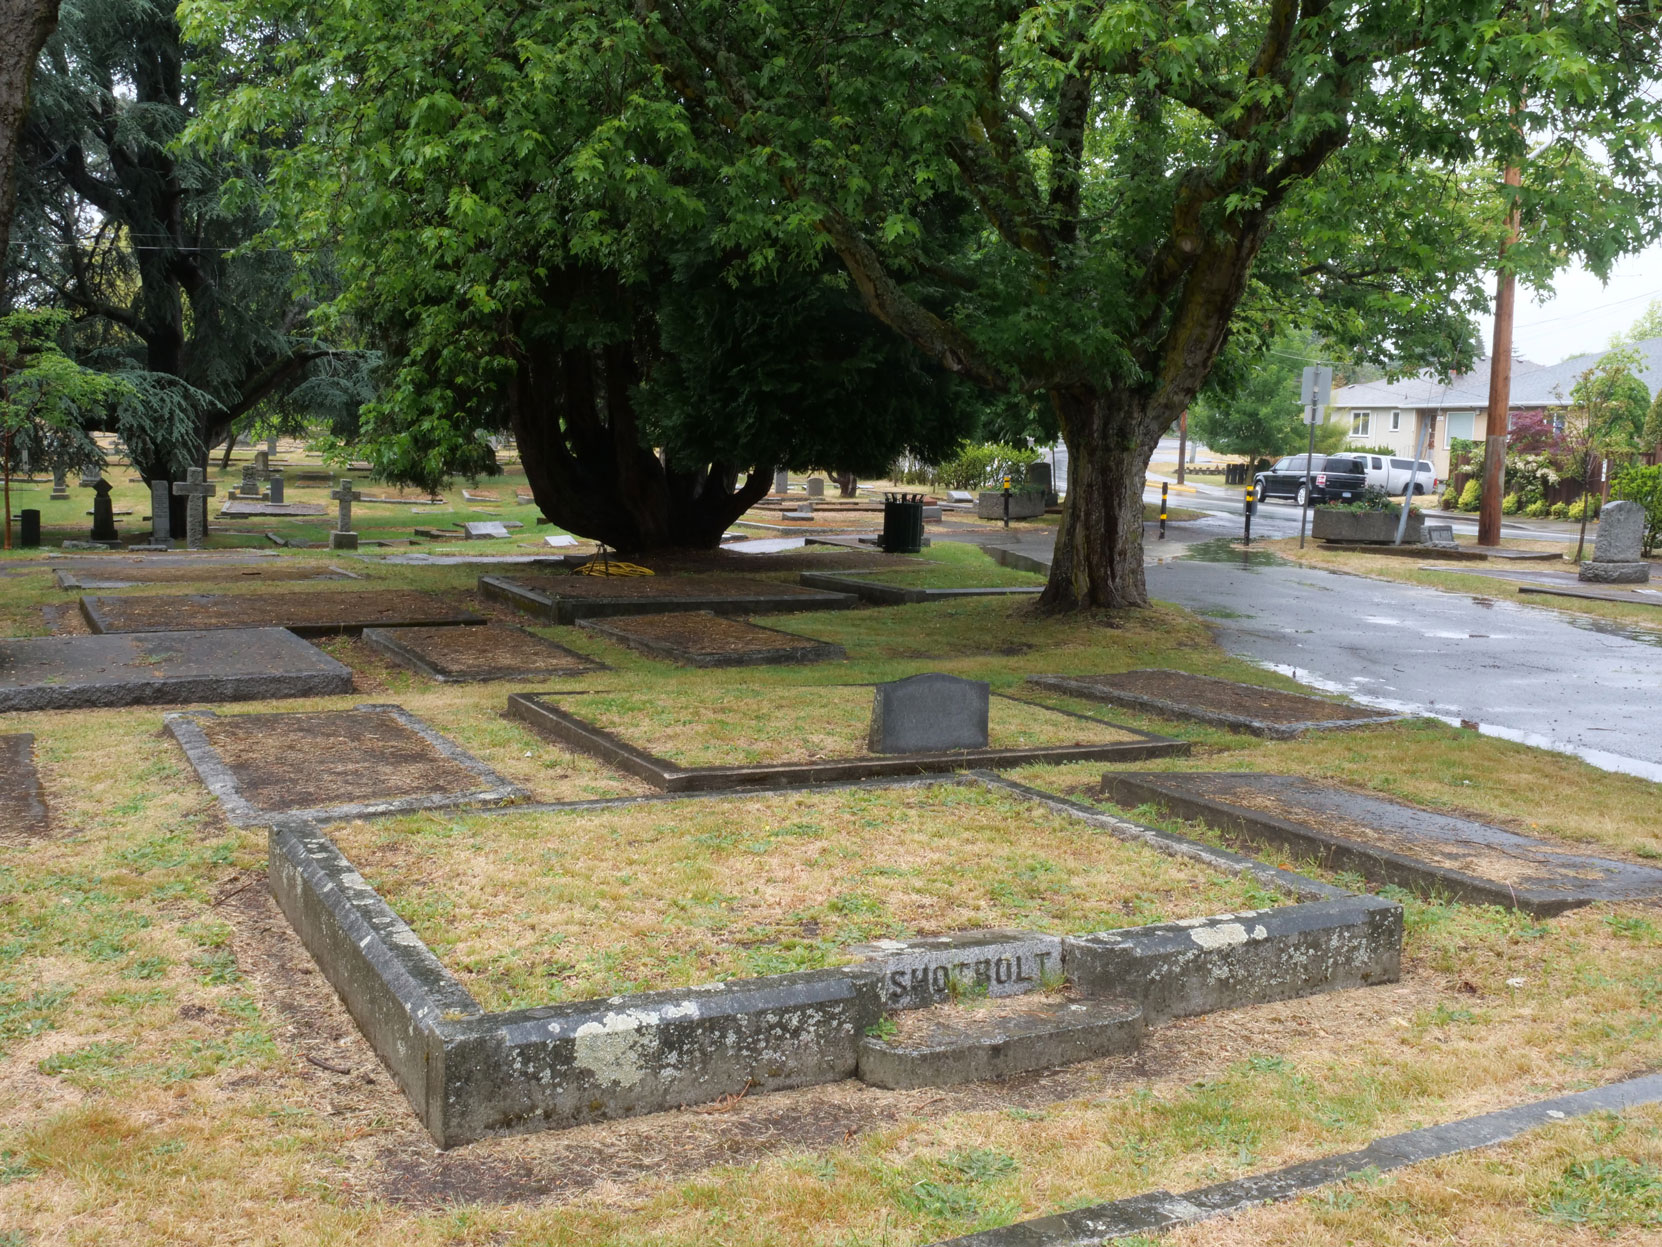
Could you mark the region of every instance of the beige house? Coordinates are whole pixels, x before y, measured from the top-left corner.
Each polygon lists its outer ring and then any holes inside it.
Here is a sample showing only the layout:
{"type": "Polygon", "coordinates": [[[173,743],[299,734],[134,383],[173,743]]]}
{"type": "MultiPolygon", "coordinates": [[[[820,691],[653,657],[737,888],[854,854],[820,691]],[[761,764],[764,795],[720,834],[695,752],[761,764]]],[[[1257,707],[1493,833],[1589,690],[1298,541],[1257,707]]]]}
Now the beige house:
{"type": "MultiPolygon", "coordinates": [[[[1332,393],[1327,420],[1349,426],[1349,446],[1389,446],[1398,457],[1411,458],[1425,434],[1425,457],[1433,461],[1439,481],[1448,479],[1450,439],[1481,440],[1487,436],[1489,359],[1480,359],[1470,373],[1441,377],[1427,373],[1393,382],[1368,382],[1339,388],[1332,393]]],[[[1519,359],[1513,361],[1509,412],[1567,409],[1575,382],[1606,355],[1606,351],[1574,357],[1550,366],[1519,359]]],[[[1641,361],[1636,373],[1654,395],[1662,388],[1662,337],[1632,344],[1641,361]]]]}

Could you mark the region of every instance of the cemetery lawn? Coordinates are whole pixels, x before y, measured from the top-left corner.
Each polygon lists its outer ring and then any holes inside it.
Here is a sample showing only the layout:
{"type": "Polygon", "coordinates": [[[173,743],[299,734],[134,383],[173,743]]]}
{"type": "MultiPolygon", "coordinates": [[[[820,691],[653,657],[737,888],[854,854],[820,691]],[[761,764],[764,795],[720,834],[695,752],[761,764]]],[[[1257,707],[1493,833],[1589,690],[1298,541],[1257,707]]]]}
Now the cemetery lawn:
{"type": "Polygon", "coordinates": [[[844,964],[849,944],[1003,925],[1079,934],[1281,903],[1283,898],[1251,882],[1168,857],[1011,795],[968,785],[943,784],[661,802],[586,811],[492,815],[440,812],[337,826],[328,832],[352,863],[489,1010],[511,1008],[844,964]]]}
{"type": "Polygon", "coordinates": [[[997,563],[977,546],[961,542],[937,541],[922,550],[917,557],[928,562],[928,566],[922,568],[847,574],[876,582],[922,588],[1008,587],[1043,587],[1046,577],[1034,573],[1007,568],[997,563]]]}
{"type": "MultiPolygon", "coordinates": [[[[1392,891],[1407,913],[1402,983],[1182,1020],[1153,1030],[1140,1053],[999,1084],[903,1093],[839,1084],[437,1152],[266,891],[266,833],[231,826],[160,727],[163,707],[3,715],[0,732],[32,732],[53,824],[49,840],[0,840],[0,1243],[522,1245],[908,1247],[1097,1201],[1233,1178],[1363,1146],[1371,1139],[1662,1068],[1662,919],[1653,905],[1594,905],[1549,920],[1392,891]]],[[[690,800],[577,816],[494,815],[448,813],[348,826],[337,834],[458,972],[489,1000],[544,999],[638,978],[756,972],[838,952],[856,931],[986,920],[1080,929],[1251,904],[1170,859],[1147,859],[1099,833],[1049,831],[1038,814],[966,803],[943,822],[913,794],[832,792],[710,800],[697,820],[670,817],[690,800]],[[594,959],[606,923],[645,933],[594,959]],[[577,915],[569,933],[545,917],[577,915]]],[[[1194,742],[1192,759],[1136,762],[1136,769],[1255,769],[1299,774],[1512,825],[1533,835],[1654,864],[1662,855],[1658,785],[1428,720],[1281,742],[1052,697],[1022,687],[1027,673],[1100,673],[1161,665],[1291,690],[1295,685],[1218,651],[1198,618],[1174,608],[1061,620],[1004,599],[766,617],[765,624],[846,646],[847,662],[733,673],[680,669],[575,628],[544,628],[475,597],[476,568],[349,563],[370,588],[416,588],[550,637],[615,669],[531,684],[440,685],[401,668],[352,637],[319,643],[358,673],[353,695],[220,707],[227,716],[396,702],[543,801],[642,793],[647,786],[551,744],[501,713],[508,691],[580,689],[693,704],[739,686],[776,708],[834,700],[833,686],[946,670],[1014,694],[1194,742]]],[[[1653,1241],[1661,1113],[1653,1109],[1542,1130],[1508,1145],[1337,1188],[1163,1240],[1185,1246],[1333,1241],[1528,1244],[1653,1241]]],[[[44,559],[0,559],[0,590],[0,634],[37,635],[74,596],[54,587],[44,559]]],[[[1100,764],[1012,772],[1038,788],[1089,797],[1105,767],[1100,764]]],[[[235,584],[234,571],[205,569],[201,592],[312,592],[340,584],[235,584]]],[[[324,566],[343,557],[318,550],[279,558],[324,566]]],[[[466,547],[523,552],[523,538],[466,547]]]]}
{"type": "MultiPolygon", "coordinates": [[[[627,690],[574,697],[560,702],[560,708],[623,739],[626,743],[685,768],[794,763],[865,756],[874,694],[867,685],[823,685],[782,697],[777,686],[708,680],[700,688],[627,690]]],[[[1005,749],[1130,742],[1138,735],[1107,722],[1078,717],[996,695],[989,703],[989,749],[1005,749]]]]}

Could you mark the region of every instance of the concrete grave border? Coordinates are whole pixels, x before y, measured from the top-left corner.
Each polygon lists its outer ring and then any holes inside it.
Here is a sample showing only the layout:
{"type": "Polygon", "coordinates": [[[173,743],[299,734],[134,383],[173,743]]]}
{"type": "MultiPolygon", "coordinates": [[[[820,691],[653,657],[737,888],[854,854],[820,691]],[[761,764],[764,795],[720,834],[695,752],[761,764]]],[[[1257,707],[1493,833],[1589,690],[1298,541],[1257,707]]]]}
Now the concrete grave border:
{"type": "MultiPolygon", "coordinates": [[[[865,1033],[890,1005],[883,998],[890,964],[881,958],[833,968],[488,1014],[350,863],[313,818],[291,815],[270,819],[270,884],[276,900],[439,1146],[447,1148],[484,1138],[667,1110],[752,1090],[775,1090],[840,1080],[856,1074],[865,1033]]],[[[1400,974],[1402,911],[1394,902],[1350,893],[984,773],[969,773],[943,782],[982,785],[1018,795],[1132,841],[1271,884],[1295,902],[1278,908],[1063,939],[1063,973],[1072,947],[1093,979],[1111,983],[1114,995],[1160,1017],[1178,1016],[1367,984],[1395,982],[1400,974]],[[1177,991],[1172,977],[1180,972],[1193,980],[1177,991]],[[1247,921],[1263,931],[1235,937],[1247,921]]],[[[678,799],[745,800],[755,794],[716,793],[678,799]]],[[[595,802],[571,802],[541,810],[592,808],[595,802]]],[[[663,797],[609,800],[609,806],[663,797]]]]}
{"type": "MultiPolygon", "coordinates": [[[[593,756],[621,771],[671,792],[694,792],[741,788],[786,786],[944,772],[980,768],[1003,768],[1049,763],[1129,761],[1188,755],[1191,742],[1153,735],[1047,705],[1038,708],[1091,722],[1103,723],[1139,737],[1137,741],[1084,745],[861,756],[812,762],[712,767],[685,767],[641,749],[553,704],[555,697],[581,695],[581,689],[566,693],[515,693],[508,697],[507,713],[560,745],[593,756]]],[[[995,694],[1012,702],[1021,699],[995,694]]]]}
{"type": "Polygon", "coordinates": [[[863,601],[880,605],[900,605],[952,599],[1022,596],[1033,596],[1043,592],[1043,586],[997,587],[926,588],[879,582],[854,576],[808,571],[799,572],[799,582],[804,586],[854,594],[863,601]]]}
{"type": "Polygon", "coordinates": [[[234,773],[208,740],[199,720],[220,717],[213,711],[174,712],[163,716],[164,729],[175,738],[202,782],[221,803],[229,820],[236,825],[266,825],[277,819],[326,820],[335,821],[428,809],[498,805],[524,800],[529,794],[413,715],[395,704],[365,703],[351,708],[356,711],[386,712],[429,743],[440,754],[478,776],[484,786],[466,793],[436,793],[297,811],[271,811],[256,806],[243,797],[234,773]]]}
{"type": "Polygon", "coordinates": [[[22,823],[9,826],[0,826],[0,844],[9,836],[20,838],[45,836],[49,830],[49,813],[34,754],[35,736],[31,733],[0,734],[0,764],[9,772],[22,778],[22,823]]]}
{"type": "MultiPolygon", "coordinates": [[[[1144,804],[1159,805],[1175,817],[1202,822],[1224,833],[1308,856],[1328,869],[1354,871],[1374,883],[1403,886],[1424,894],[1442,894],[1464,902],[1512,908],[1540,916],[1550,916],[1605,899],[1646,899],[1641,896],[1603,896],[1517,886],[1427,862],[1408,853],[1398,852],[1286,819],[1266,811],[1176,789],[1165,782],[1168,772],[1108,772],[1104,774],[1100,791],[1118,805],[1129,808],[1144,804]]],[[[1546,842],[1537,842],[1550,853],[1573,860],[1589,861],[1594,855],[1561,850],[1546,842]]],[[[1374,793],[1364,796],[1425,814],[1439,815],[1374,793]]],[[[1608,858],[1617,866],[1632,868],[1631,864],[1608,858]]],[[[1304,776],[1278,776],[1303,781],[1304,776]]],[[[1206,773],[1176,772],[1179,776],[1206,773]]]]}
{"type": "Polygon", "coordinates": [[[858,601],[852,594],[824,592],[787,594],[768,591],[768,582],[758,581],[756,593],[737,597],[730,593],[668,598],[564,598],[504,576],[482,575],[478,582],[478,591],[483,598],[506,604],[550,622],[568,626],[586,618],[709,610],[716,614],[741,615],[852,608],[858,601]]]}
{"type": "Polygon", "coordinates": [[[139,705],[227,702],[341,695],[353,692],[353,674],[347,666],[283,628],[101,634],[0,639],[0,655],[9,648],[21,652],[37,645],[81,651],[81,659],[90,665],[101,660],[112,663],[111,653],[126,644],[136,657],[146,646],[163,647],[189,639],[220,641],[234,639],[271,649],[280,649],[303,661],[307,669],[273,673],[226,670],[183,675],[152,672],[149,679],[134,678],[118,683],[94,683],[70,678],[61,683],[0,688],[0,712],[118,708],[139,705]]]}
{"type": "MultiPolygon", "coordinates": [[[[1029,675],[1025,682],[1046,691],[1082,699],[1140,710],[1165,717],[1204,723],[1272,739],[1293,739],[1308,731],[1369,727],[1407,720],[1417,716],[1358,708],[1362,713],[1355,718],[1281,722],[1266,720],[1144,694],[1102,687],[1082,676],[1029,675]]],[[[1258,687],[1189,672],[1179,672],[1182,676],[1233,687],[1258,687]]],[[[1304,694],[1264,687],[1263,691],[1325,704],[1336,704],[1304,694]]],[[[1107,675],[1132,674],[1128,672],[1114,672],[1107,675]]]]}
{"type": "Polygon", "coordinates": [[[401,639],[404,628],[364,628],[362,638],[368,645],[421,674],[443,683],[477,683],[513,679],[536,680],[574,677],[612,669],[608,665],[511,624],[493,623],[483,626],[495,629],[519,631],[581,661],[581,665],[564,671],[539,670],[523,668],[494,668],[482,673],[460,674],[429,661],[401,639]]]}
{"type": "MultiPolygon", "coordinates": [[[[664,658],[682,665],[700,668],[744,667],[770,665],[798,665],[846,659],[846,652],[842,646],[805,637],[745,620],[748,626],[762,632],[810,642],[806,645],[788,646],[784,645],[737,654],[707,654],[690,651],[673,643],[629,633],[617,627],[615,621],[630,619],[633,615],[578,620],[578,626],[592,631],[616,643],[653,657],[664,658]]],[[[663,613],[691,613],[717,615],[714,611],[703,610],[692,612],[658,612],[663,613]]]]}

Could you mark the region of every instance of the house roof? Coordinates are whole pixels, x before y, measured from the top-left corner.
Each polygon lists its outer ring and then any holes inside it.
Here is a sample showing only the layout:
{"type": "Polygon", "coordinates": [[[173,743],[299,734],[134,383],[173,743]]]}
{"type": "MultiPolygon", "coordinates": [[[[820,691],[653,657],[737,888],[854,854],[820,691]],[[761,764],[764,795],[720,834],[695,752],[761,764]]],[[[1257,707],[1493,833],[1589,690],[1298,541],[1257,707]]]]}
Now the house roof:
{"type": "MultiPolygon", "coordinates": [[[[1332,392],[1331,406],[1345,408],[1402,408],[1483,409],[1488,405],[1490,361],[1486,358],[1478,360],[1470,372],[1446,377],[1428,372],[1393,382],[1377,381],[1342,387],[1332,392]]],[[[1577,379],[1610,352],[1602,351],[1574,357],[1557,364],[1542,365],[1523,359],[1514,359],[1509,407],[1513,409],[1566,405],[1577,379]]],[[[1662,336],[1630,344],[1641,359],[1634,372],[1654,396],[1662,387],[1662,336]]]]}

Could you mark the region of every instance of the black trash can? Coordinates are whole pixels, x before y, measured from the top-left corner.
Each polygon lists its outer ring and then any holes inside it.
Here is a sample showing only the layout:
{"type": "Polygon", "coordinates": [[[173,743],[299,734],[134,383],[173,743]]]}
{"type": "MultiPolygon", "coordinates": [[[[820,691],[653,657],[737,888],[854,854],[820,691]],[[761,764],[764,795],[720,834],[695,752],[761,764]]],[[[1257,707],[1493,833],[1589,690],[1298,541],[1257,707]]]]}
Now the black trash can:
{"type": "Polygon", "coordinates": [[[40,511],[36,509],[23,509],[20,514],[20,548],[38,548],[41,544],[41,532],[40,511]]]}
{"type": "Polygon", "coordinates": [[[882,549],[889,553],[912,554],[920,552],[923,538],[923,507],[922,494],[886,493],[883,522],[882,549]]]}

